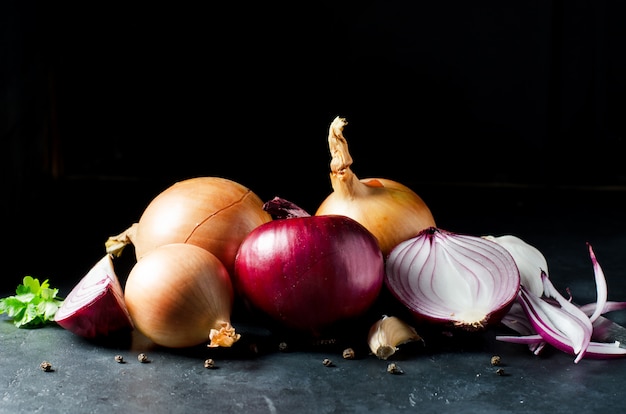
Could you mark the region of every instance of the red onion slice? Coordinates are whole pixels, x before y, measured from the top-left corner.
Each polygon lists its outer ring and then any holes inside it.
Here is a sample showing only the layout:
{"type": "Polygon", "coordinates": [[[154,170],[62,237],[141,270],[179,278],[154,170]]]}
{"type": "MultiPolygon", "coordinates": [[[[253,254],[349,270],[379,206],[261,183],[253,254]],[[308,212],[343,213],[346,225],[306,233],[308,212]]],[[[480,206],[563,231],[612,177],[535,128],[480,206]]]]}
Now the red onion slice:
{"type": "Polygon", "coordinates": [[[576,355],[574,362],[579,362],[584,355],[591,339],[592,328],[591,323],[587,317],[587,324],[575,315],[569,312],[571,310],[558,307],[529,292],[523,286],[519,296],[521,304],[534,328],[546,342],[558,349],[576,355]]]}
{"type": "Polygon", "coordinates": [[[525,312],[520,303],[519,300],[515,300],[510,309],[507,313],[501,320],[502,324],[517,332],[522,335],[532,335],[537,334],[533,327],[525,313],[525,312]]]}
{"type": "MultiPolygon", "coordinates": [[[[602,309],[602,314],[620,310],[626,310],[626,301],[606,301],[605,305],[602,309]]],[[[596,303],[592,303],[580,306],[581,310],[586,314],[590,316],[594,311],[597,307],[596,303]]]]}
{"type": "Polygon", "coordinates": [[[385,283],[391,293],[418,318],[438,323],[450,324],[470,330],[485,328],[489,324],[498,322],[511,306],[520,287],[520,275],[514,259],[508,251],[497,243],[478,236],[464,235],[432,227],[422,231],[415,237],[401,243],[392,250],[387,258],[385,283]]]}
{"type": "Polygon", "coordinates": [[[113,266],[112,256],[108,254],[93,266],[90,270],[68,294],[63,304],[58,310],[55,316],[55,321],[61,326],[77,335],[87,338],[94,338],[108,335],[115,332],[133,329],[133,325],[124,301],[122,288],[113,266]]]}
{"type": "MultiPolygon", "coordinates": [[[[588,346],[584,355],[587,359],[602,359],[621,358],[626,356],[626,348],[622,348],[619,342],[614,342],[606,343],[591,341],[588,346]]],[[[545,341],[542,336],[538,334],[532,335],[515,336],[503,335],[496,336],[496,339],[504,342],[523,344],[527,344],[534,354],[538,355],[543,348],[545,341]]],[[[573,349],[570,347],[565,349],[567,349],[568,353],[573,353],[573,349]]]]}
{"type": "Polygon", "coordinates": [[[606,279],[602,269],[598,262],[594,252],[591,245],[587,242],[588,249],[594,272],[596,286],[597,290],[597,294],[596,307],[593,313],[589,318],[593,323],[603,312],[603,309],[606,305],[608,294],[608,289],[606,279]]]}
{"type": "Polygon", "coordinates": [[[511,311],[502,319],[503,324],[518,332],[523,336],[500,335],[495,339],[507,342],[527,344],[535,354],[539,353],[544,343],[548,343],[558,349],[576,356],[574,362],[578,363],[583,357],[600,359],[626,356],[626,349],[622,348],[618,342],[598,342],[593,338],[603,338],[602,330],[606,328],[600,316],[607,312],[626,309],[626,302],[607,301],[607,285],[605,276],[591,246],[587,243],[593,266],[597,291],[597,299],[595,303],[579,306],[575,305],[570,298],[563,297],[550,281],[546,273],[542,271],[542,278],[544,289],[544,293],[538,296],[523,286],[518,296],[517,303],[511,307],[511,311]],[[524,313],[519,312],[520,306],[524,313]],[[527,322],[531,324],[530,329],[527,322]]]}
{"type": "Polygon", "coordinates": [[[543,284],[541,278],[541,270],[549,275],[547,261],[544,255],[536,247],[529,244],[518,237],[511,235],[496,236],[484,236],[484,238],[495,242],[505,247],[513,257],[517,265],[520,272],[520,284],[524,286],[534,294],[541,295],[543,291],[543,284]]]}

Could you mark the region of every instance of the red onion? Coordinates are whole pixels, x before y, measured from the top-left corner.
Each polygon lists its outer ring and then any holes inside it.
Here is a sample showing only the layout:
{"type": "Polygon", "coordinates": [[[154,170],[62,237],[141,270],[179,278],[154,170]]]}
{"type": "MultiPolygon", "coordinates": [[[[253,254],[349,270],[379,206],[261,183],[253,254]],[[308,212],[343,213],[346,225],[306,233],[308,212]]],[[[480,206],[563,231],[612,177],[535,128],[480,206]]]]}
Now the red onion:
{"type": "Polygon", "coordinates": [[[578,306],[573,303],[571,298],[564,298],[554,286],[545,272],[541,272],[541,279],[543,283],[543,293],[537,294],[523,286],[519,293],[514,313],[510,311],[503,320],[503,324],[518,332],[521,336],[500,335],[495,338],[502,341],[527,344],[535,354],[539,354],[546,344],[550,344],[557,349],[576,356],[573,362],[577,363],[585,357],[599,359],[622,357],[626,356],[626,350],[617,342],[610,343],[593,340],[602,337],[606,326],[605,319],[599,317],[604,313],[625,308],[626,302],[607,302],[607,288],[606,279],[590,244],[588,244],[589,253],[591,258],[595,276],[597,291],[596,303],[578,306]]]}
{"type": "Polygon", "coordinates": [[[520,272],[520,284],[524,286],[528,290],[536,294],[540,294],[543,290],[543,284],[540,275],[542,270],[549,274],[547,262],[543,254],[535,247],[518,237],[511,235],[504,235],[496,237],[490,235],[484,237],[501,245],[512,255],[517,265],[520,272]]]}
{"type": "Polygon", "coordinates": [[[317,336],[337,322],[360,316],[373,305],[383,285],[384,263],[382,253],[374,236],[364,227],[353,219],[338,215],[314,216],[299,214],[300,216],[275,220],[261,225],[252,231],[243,241],[236,256],[234,284],[237,292],[248,305],[261,311],[284,326],[317,336]]]}
{"type": "Polygon", "coordinates": [[[399,244],[392,250],[387,259],[385,283],[390,292],[413,313],[417,319],[454,326],[469,330],[481,329],[499,321],[510,308],[520,287],[520,273],[513,258],[505,248],[494,242],[481,237],[460,234],[433,227],[421,231],[418,235],[399,244]]]}
{"type": "Polygon", "coordinates": [[[61,307],[56,312],[55,321],[61,326],[77,335],[88,338],[94,338],[125,330],[133,330],[133,325],[126,307],[120,282],[115,272],[111,255],[107,254],[93,266],[90,270],[69,293],[61,307]]]}

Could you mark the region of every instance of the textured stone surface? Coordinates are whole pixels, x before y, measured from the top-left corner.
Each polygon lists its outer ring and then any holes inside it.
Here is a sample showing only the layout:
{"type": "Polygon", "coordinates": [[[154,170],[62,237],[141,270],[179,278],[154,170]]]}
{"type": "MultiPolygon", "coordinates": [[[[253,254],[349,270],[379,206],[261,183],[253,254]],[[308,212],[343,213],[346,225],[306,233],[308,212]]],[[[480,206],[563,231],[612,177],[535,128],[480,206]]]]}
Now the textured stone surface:
{"type": "MultiPolygon", "coordinates": [[[[244,337],[230,350],[199,348],[180,350],[157,348],[138,333],[105,342],[86,341],[55,325],[33,330],[16,329],[5,315],[0,315],[0,413],[97,413],[140,412],[161,413],[228,412],[282,413],[289,412],[341,413],[360,412],[435,412],[444,410],[457,413],[574,412],[620,412],[623,408],[623,385],[626,380],[626,360],[584,360],[574,365],[573,356],[549,348],[540,356],[533,356],[524,345],[496,342],[495,333],[508,331],[498,328],[482,334],[446,336],[418,328],[425,338],[425,346],[412,345],[401,348],[388,362],[367,354],[364,328],[356,324],[341,340],[316,343],[286,335],[239,311],[232,322],[244,337]],[[354,347],[358,356],[353,361],[341,358],[344,346],[354,347]],[[404,373],[396,376],[386,370],[390,362],[396,363],[404,373]],[[44,372],[39,366],[44,360],[52,363],[52,372],[44,372]],[[501,356],[501,366],[490,365],[493,355],[501,356]],[[203,362],[208,358],[214,359],[214,368],[206,369],[203,362]],[[278,351],[281,340],[289,344],[288,352],[278,351]],[[136,357],[143,352],[150,362],[141,364],[136,357]],[[330,368],[322,363],[326,357],[334,363],[330,368]],[[115,355],[121,355],[126,363],[115,362],[115,355]]],[[[611,300],[626,300],[625,256],[626,246],[626,222],[622,219],[623,201],[621,195],[504,191],[475,189],[468,194],[450,193],[440,198],[429,197],[442,228],[478,234],[516,234],[539,248],[547,258],[553,282],[562,292],[569,287],[576,301],[581,304],[596,300],[593,272],[585,243],[590,241],[606,276],[611,300]]],[[[624,311],[606,315],[626,324],[624,311]]],[[[384,302],[377,311],[390,311],[384,302]]],[[[61,292],[68,292],[67,280],[61,292]]]]}

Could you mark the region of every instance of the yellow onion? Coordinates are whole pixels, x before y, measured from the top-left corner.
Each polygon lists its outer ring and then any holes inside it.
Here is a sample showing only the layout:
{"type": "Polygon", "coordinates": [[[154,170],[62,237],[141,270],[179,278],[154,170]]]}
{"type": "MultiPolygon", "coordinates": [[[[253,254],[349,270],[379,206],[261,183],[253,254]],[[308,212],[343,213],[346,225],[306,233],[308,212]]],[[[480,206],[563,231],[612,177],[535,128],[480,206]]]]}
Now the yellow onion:
{"type": "Polygon", "coordinates": [[[132,268],[127,278],[124,291],[124,298],[128,311],[136,329],[155,343],[164,347],[177,348],[189,347],[207,343],[211,347],[229,347],[240,338],[230,321],[234,297],[234,291],[230,277],[226,269],[217,257],[206,250],[192,244],[176,243],[157,247],[143,256],[132,268]]]}
{"type": "Polygon", "coordinates": [[[321,203],[315,215],[339,214],[349,217],[366,227],[378,240],[381,250],[386,257],[397,244],[416,235],[423,229],[435,226],[435,221],[429,208],[422,198],[405,185],[389,179],[381,178],[359,179],[351,169],[352,159],[349,153],[347,142],[343,134],[343,127],[348,124],[344,118],[336,117],[330,126],[328,139],[332,159],[330,164],[331,170],[330,176],[333,192],[321,203]]]}
{"type": "Polygon", "coordinates": [[[256,194],[246,187],[234,181],[219,177],[196,177],[177,182],[156,196],[149,204],[142,214],[139,220],[122,233],[111,237],[106,242],[107,252],[119,255],[125,246],[132,243],[138,261],[147,253],[158,246],[174,243],[188,243],[204,248],[219,258],[230,273],[233,269],[235,257],[240,244],[248,233],[259,225],[272,220],[270,216],[263,208],[263,202],[256,194]]]}

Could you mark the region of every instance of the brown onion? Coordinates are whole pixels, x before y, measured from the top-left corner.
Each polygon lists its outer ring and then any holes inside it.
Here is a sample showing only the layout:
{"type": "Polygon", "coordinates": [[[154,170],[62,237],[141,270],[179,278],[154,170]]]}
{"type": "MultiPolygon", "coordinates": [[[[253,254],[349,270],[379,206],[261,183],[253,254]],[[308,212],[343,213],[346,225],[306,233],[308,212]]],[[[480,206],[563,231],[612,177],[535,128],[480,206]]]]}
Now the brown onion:
{"type": "Polygon", "coordinates": [[[191,244],[177,243],[160,246],[147,253],[133,266],[126,281],[124,298],[128,310],[136,329],[158,345],[174,348],[190,347],[209,342],[210,347],[229,347],[239,339],[230,321],[234,297],[232,282],[226,269],[217,257],[206,250],[191,244]]]}
{"type": "Polygon", "coordinates": [[[393,180],[378,178],[359,179],[351,170],[352,159],[348,150],[347,142],[343,135],[343,127],[348,124],[344,118],[337,117],[330,126],[328,141],[332,157],[331,164],[331,183],[334,191],[321,203],[315,215],[330,215],[335,214],[350,217],[364,226],[375,236],[385,257],[397,244],[414,236],[422,230],[426,228],[435,226],[435,221],[429,208],[419,195],[406,186],[393,180]]]}
{"type": "Polygon", "coordinates": [[[146,253],[159,246],[174,243],[188,243],[204,248],[219,258],[230,273],[234,265],[234,259],[240,244],[248,233],[259,225],[271,220],[271,216],[263,210],[263,201],[247,187],[228,179],[217,177],[197,177],[175,183],[155,197],[144,211],[138,222],[119,235],[111,237],[107,242],[107,252],[119,255],[126,244],[133,243],[137,260],[141,259],[146,253]]]}

